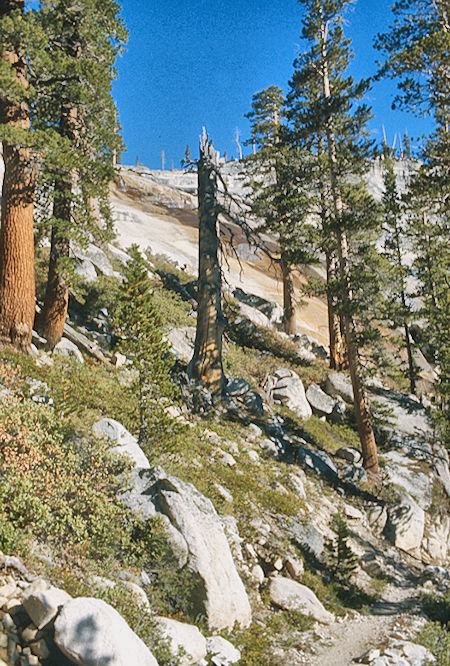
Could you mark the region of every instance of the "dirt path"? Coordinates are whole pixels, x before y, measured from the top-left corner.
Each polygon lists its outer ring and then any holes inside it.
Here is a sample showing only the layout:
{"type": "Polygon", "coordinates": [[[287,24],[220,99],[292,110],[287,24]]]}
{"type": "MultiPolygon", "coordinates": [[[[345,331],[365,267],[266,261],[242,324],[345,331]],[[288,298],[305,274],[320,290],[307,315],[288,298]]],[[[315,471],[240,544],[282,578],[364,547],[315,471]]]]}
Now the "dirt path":
{"type": "Polygon", "coordinates": [[[310,666],[351,666],[354,659],[359,658],[370,649],[379,647],[388,640],[391,634],[396,631],[396,638],[403,637],[406,628],[413,623],[416,606],[415,592],[414,588],[402,588],[390,586],[386,589],[383,599],[374,606],[370,615],[363,616],[340,623],[336,622],[319,632],[323,638],[321,642],[315,644],[316,654],[311,657],[310,666]]]}

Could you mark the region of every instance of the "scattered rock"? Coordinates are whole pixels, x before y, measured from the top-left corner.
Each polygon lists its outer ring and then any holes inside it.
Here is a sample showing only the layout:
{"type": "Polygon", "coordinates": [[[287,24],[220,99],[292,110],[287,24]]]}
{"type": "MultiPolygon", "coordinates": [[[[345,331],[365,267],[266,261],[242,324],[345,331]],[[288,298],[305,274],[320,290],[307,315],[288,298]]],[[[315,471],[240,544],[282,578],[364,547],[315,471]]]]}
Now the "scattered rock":
{"type": "Polygon", "coordinates": [[[24,590],[22,597],[22,603],[32,621],[37,628],[41,629],[51,621],[57,614],[59,610],[65,603],[71,599],[70,595],[60,589],[54,587],[40,577],[24,590]]]}
{"type": "Polygon", "coordinates": [[[383,460],[387,463],[385,469],[389,482],[405,490],[417,503],[422,509],[427,510],[431,503],[432,487],[432,478],[423,472],[419,465],[424,463],[419,463],[402,452],[396,451],[390,451],[383,455],[383,460]]]}
{"type": "Polygon", "coordinates": [[[211,661],[214,666],[228,666],[239,662],[241,655],[240,651],[233,646],[229,641],[220,636],[211,636],[206,639],[207,652],[210,656],[211,661]]]}
{"type": "Polygon", "coordinates": [[[326,382],[326,392],[333,397],[340,396],[346,403],[353,404],[354,400],[353,391],[350,379],[342,373],[334,372],[328,375],[326,382]]]}
{"type": "Polygon", "coordinates": [[[306,391],[306,397],[313,410],[313,412],[320,416],[327,415],[331,415],[335,406],[337,401],[324,392],[318,384],[311,384],[306,391]]]}
{"type": "Polygon", "coordinates": [[[316,557],[320,556],[324,549],[324,535],[311,523],[304,525],[296,521],[294,521],[291,525],[289,530],[294,542],[298,544],[302,549],[306,549],[312,552],[316,557]]]}
{"type": "Polygon", "coordinates": [[[177,327],[171,328],[168,334],[168,339],[171,345],[172,351],[178,359],[187,363],[191,360],[194,349],[196,331],[195,327],[189,326],[177,327]]]}
{"type": "Polygon", "coordinates": [[[285,405],[303,419],[308,419],[312,414],[311,406],[307,400],[303,383],[297,374],[293,371],[286,368],[281,368],[267,378],[264,387],[272,401],[276,403],[285,405]]]}
{"type": "Polygon", "coordinates": [[[354,465],[347,465],[341,468],[340,473],[341,478],[346,481],[350,481],[357,484],[360,483],[365,483],[368,479],[366,471],[363,467],[354,465]]]}
{"type": "Polygon", "coordinates": [[[80,351],[76,345],[68,339],[63,337],[58,344],[54,347],[53,353],[56,354],[75,359],[80,363],[84,363],[83,357],[80,351]]]}
{"type": "Polygon", "coordinates": [[[183,656],[179,657],[179,666],[189,666],[197,663],[206,657],[207,651],[207,641],[196,626],[164,617],[155,617],[154,622],[162,637],[168,641],[171,653],[175,658],[180,652],[180,648],[183,656]]]}
{"type": "Polygon", "coordinates": [[[313,592],[307,587],[291,579],[276,576],[271,578],[269,588],[270,599],[273,604],[285,610],[295,610],[300,611],[306,615],[310,615],[316,620],[325,624],[330,624],[335,620],[334,615],[330,613],[326,610],[313,592]]]}
{"type": "Polygon", "coordinates": [[[331,459],[326,452],[317,450],[311,450],[299,445],[296,449],[296,457],[299,463],[306,467],[311,469],[333,483],[338,480],[338,476],[336,467],[331,459]]]}
{"type": "Polygon", "coordinates": [[[306,478],[303,472],[300,470],[304,478],[302,479],[299,474],[289,473],[287,479],[288,477],[288,483],[293,491],[302,499],[306,499],[306,492],[304,486],[304,482],[306,478]]]}
{"type": "Polygon", "coordinates": [[[424,511],[417,504],[406,492],[402,497],[400,503],[388,510],[388,517],[386,525],[384,529],[384,535],[397,547],[407,552],[414,554],[418,553],[423,538],[425,517],[424,511]]]}
{"type": "Polygon", "coordinates": [[[136,438],[132,436],[124,426],[114,419],[106,418],[102,418],[93,425],[93,432],[98,436],[103,436],[112,442],[117,444],[111,448],[112,452],[119,455],[127,456],[134,464],[138,468],[149,469],[150,465],[144,453],[138,444],[136,438]]]}
{"type": "Polygon", "coordinates": [[[83,666],[128,666],[135,664],[141,666],[158,666],[157,662],[149,650],[141,640],[130,628],[118,612],[102,600],[91,598],[80,597],[69,601],[64,605],[55,622],[55,642],[64,654],[76,664],[83,666]]]}
{"type": "Polygon", "coordinates": [[[251,390],[251,386],[245,379],[241,378],[229,378],[226,387],[226,392],[231,396],[241,396],[251,390]]]}
{"type": "Polygon", "coordinates": [[[346,446],[339,448],[335,455],[340,458],[344,459],[353,465],[356,465],[362,462],[362,455],[360,451],[354,447],[348,447],[346,446]]]}

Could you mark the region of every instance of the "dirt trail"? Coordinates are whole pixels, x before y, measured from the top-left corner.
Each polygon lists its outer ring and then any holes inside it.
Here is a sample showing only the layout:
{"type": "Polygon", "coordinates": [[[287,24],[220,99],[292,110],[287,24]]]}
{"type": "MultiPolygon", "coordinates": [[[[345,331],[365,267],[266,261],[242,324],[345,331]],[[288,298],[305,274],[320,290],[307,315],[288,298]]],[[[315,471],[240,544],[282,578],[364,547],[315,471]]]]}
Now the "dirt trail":
{"type": "Polygon", "coordinates": [[[416,609],[415,589],[390,585],[385,591],[383,599],[374,606],[370,615],[362,616],[340,623],[336,622],[319,632],[323,639],[319,644],[315,644],[317,652],[311,659],[309,666],[350,666],[354,664],[353,660],[360,657],[370,649],[380,647],[387,641],[395,629],[396,638],[402,638],[406,628],[414,622],[416,609]]]}

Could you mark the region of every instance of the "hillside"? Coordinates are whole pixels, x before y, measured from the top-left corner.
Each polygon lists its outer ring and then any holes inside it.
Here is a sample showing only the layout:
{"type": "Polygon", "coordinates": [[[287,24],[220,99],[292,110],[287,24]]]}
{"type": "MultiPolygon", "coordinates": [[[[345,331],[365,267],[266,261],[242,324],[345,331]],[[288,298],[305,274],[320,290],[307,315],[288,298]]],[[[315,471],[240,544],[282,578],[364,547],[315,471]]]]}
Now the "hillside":
{"type": "MultiPolygon", "coordinates": [[[[85,281],[85,305],[72,301],[66,337],[50,355],[37,335],[34,359],[2,350],[0,358],[0,440],[6,463],[0,485],[3,524],[0,535],[4,571],[0,591],[0,656],[9,664],[104,664],[106,639],[115,665],[124,663],[120,654],[135,654],[130,663],[245,665],[349,666],[353,659],[366,664],[423,664],[432,655],[415,640],[433,650],[440,666],[448,666],[448,644],[438,625],[426,624],[423,608],[431,619],[443,619],[448,609],[449,508],[450,482],[447,451],[436,444],[428,411],[413,397],[391,389],[379,379],[371,389],[382,468],[382,485],[368,489],[352,415],[349,379],[327,370],[325,304],[316,298],[297,308],[301,336],[291,341],[277,332],[281,288],[274,269],[242,242],[240,263],[231,257],[225,270],[228,292],[239,288],[238,317],[228,329],[224,363],[228,377],[228,403],[220,411],[186,382],[185,364],[191,356],[196,313],[190,283],[195,275],[197,230],[194,176],[123,167],[111,195],[118,239],[107,248],[75,249],[79,274],[85,281]],[[177,362],[177,376],[184,402],[172,412],[182,428],[141,449],[137,441],[137,397],[128,388],[131,376],[125,357],[113,353],[108,308],[113,307],[128,246],[136,242],[148,255],[155,292],[177,362]],[[133,633],[118,644],[112,627],[125,631],[111,607],[117,608],[144,643],[133,633]],[[71,637],[75,624],[96,617],[89,639],[71,637]],[[41,483],[58,477],[59,485],[41,483]]],[[[240,184],[229,174],[231,188],[240,184]]]]}

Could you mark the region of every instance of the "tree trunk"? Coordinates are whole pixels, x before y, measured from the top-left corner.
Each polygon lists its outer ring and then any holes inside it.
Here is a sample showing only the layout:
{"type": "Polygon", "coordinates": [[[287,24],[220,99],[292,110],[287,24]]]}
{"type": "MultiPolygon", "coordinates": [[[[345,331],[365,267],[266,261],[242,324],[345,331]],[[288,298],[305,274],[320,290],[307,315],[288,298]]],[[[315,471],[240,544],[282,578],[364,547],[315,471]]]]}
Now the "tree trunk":
{"type": "Polygon", "coordinates": [[[214,167],[214,149],[205,134],[200,140],[200,159],[198,165],[199,236],[198,304],[196,334],[193,356],[189,365],[189,373],[192,378],[202,383],[215,398],[220,398],[224,391],[224,376],[222,362],[222,338],[224,327],[224,319],[222,311],[222,297],[221,270],[219,262],[219,243],[217,189],[217,179],[214,167]]]}
{"type": "MultiPolygon", "coordinates": [[[[35,177],[32,153],[30,149],[13,143],[3,142],[4,175],[1,209],[0,246],[0,340],[26,351],[30,348],[35,307],[34,249],[33,224],[35,177]]],[[[30,128],[29,108],[26,101],[14,102],[2,97],[0,101],[0,123],[26,130],[30,128]]],[[[1,57],[13,66],[17,82],[26,90],[27,84],[27,66],[25,56],[21,53],[4,52],[1,57]]],[[[18,9],[24,11],[24,0],[4,0],[0,5],[0,17],[18,9]]]]}
{"type": "MultiPolygon", "coordinates": [[[[348,360],[347,347],[342,329],[340,316],[336,313],[336,305],[335,300],[329,289],[327,289],[327,300],[328,318],[329,338],[330,360],[330,368],[334,370],[340,371],[348,368],[348,360]]],[[[336,274],[338,269],[336,260],[330,252],[326,252],[327,287],[329,287],[332,281],[336,279],[336,274]]]]}
{"type": "MultiPolygon", "coordinates": [[[[55,182],[54,191],[53,216],[58,222],[52,226],[51,241],[51,247],[47,283],[43,307],[36,321],[35,327],[39,334],[47,340],[47,348],[51,350],[58,344],[62,337],[67,315],[69,296],[69,287],[62,262],[69,259],[70,243],[67,230],[71,226],[72,204],[72,195],[75,172],[60,176],[55,182]]],[[[60,124],[60,134],[70,139],[73,145],[76,140],[77,109],[72,107],[65,107],[62,112],[60,124]]]]}
{"type": "MultiPolygon", "coordinates": [[[[64,234],[60,234],[57,226],[53,226],[51,236],[51,246],[48,275],[43,307],[36,320],[36,331],[47,340],[47,348],[51,350],[58,344],[62,337],[67,315],[69,296],[69,290],[67,281],[61,268],[61,260],[69,257],[70,243],[68,239],[64,234]]],[[[59,205],[54,204],[54,216],[63,219],[65,213],[64,206],[68,201],[61,201],[59,205]]],[[[70,208],[70,199],[68,207],[70,208]]]]}
{"type": "Polygon", "coordinates": [[[281,259],[281,265],[283,284],[283,328],[285,333],[290,334],[295,334],[296,330],[295,305],[294,298],[294,287],[291,266],[284,260],[282,252],[281,259]]]}
{"type": "MultiPolygon", "coordinates": [[[[370,474],[378,476],[379,470],[376,441],[371,424],[367,400],[361,377],[361,371],[354,324],[352,313],[352,295],[350,283],[350,275],[348,259],[348,243],[346,234],[337,230],[336,235],[339,271],[342,287],[342,295],[343,311],[342,318],[347,348],[349,366],[354,396],[354,403],[355,415],[362,451],[364,469],[370,474]]],[[[342,218],[343,204],[337,178],[337,161],[336,148],[332,117],[327,120],[326,131],[331,197],[333,202],[333,211],[337,228],[339,229],[339,223],[342,218]]],[[[327,33],[327,27],[322,22],[321,31],[322,63],[322,81],[324,97],[328,100],[331,96],[328,69],[328,56],[326,47],[327,33]]]]}
{"type": "Polygon", "coordinates": [[[405,338],[406,344],[408,363],[408,367],[410,386],[410,390],[412,394],[416,394],[416,383],[415,366],[412,351],[411,336],[408,323],[405,319],[404,324],[405,338]]]}

